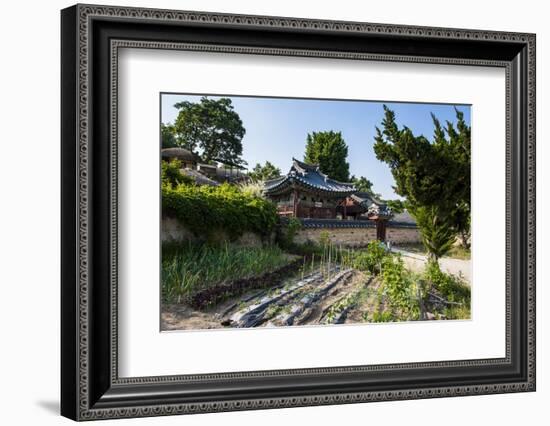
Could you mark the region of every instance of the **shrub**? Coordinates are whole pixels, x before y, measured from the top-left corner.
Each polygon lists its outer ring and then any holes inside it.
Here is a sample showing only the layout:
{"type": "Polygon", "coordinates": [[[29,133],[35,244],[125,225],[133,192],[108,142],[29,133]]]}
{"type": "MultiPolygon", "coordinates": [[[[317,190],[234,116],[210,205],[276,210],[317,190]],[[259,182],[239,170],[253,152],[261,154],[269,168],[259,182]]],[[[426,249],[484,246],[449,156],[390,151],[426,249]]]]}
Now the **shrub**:
{"type": "Polygon", "coordinates": [[[247,182],[245,183],[240,183],[238,186],[242,193],[247,196],[250,196],[258,198],[265,198],[264,195],[264,186],[262,182],[247,182]]]}
{"type": "Polygon", "coordinates": [[[382,261],[382,269],[381,274],[384,292],[388,301],[392,308],[398,309],[411,319],[416,319],[419,315],[419,309],[417,295],[417,287],[412,275],[409,271],[407,271],[401,258],[394,255],[384,257],[382,261]]]}
{"type": "Polygon", "coordinates": [[[250,231],[265,236],[270,235],[277,221],[277,217],[275,205],[269,201],[242,193],[237,187],[226,183],[217,187],[180,184],[176,186],[171,185],[165,182],[162,187],[162,208],[164,214],[173,215],[188,229],[196,235],[203,235],[207,236],[218,230],[224,230],[232,238],[236,238],[246,231],[250,231]]]}
{"type": "Polygon", "coordinates": [[[181,168],[181,161],[174,159],[170,162],[164,161],[161,162],[161,180],[163,184],[167,184],[172,186],[176,186],[180,184],[192,184],[194,183],[193,179],[188,176],[182,174],[180,170],[181,168]]]}
{"type": "Polygon", "coordinates": [[[354,253],[352,264],[354,268],[376,274],[380,273],[382,261],[388,254],[382,244],[378,241],[370,241],[367,246],[366,250],[362,250],[358,252],[354,253]]]}
{"type": "Polygon", "coordinates": [[[391,311],[384,311],[380,312],[376,311],[372,313],[372,321],[380,323],[381,322],[392,322],[396,320],[394,316],[391,311]]]}
{"type": "Polygon", "coordinates": [[[302,244],[298,244],[294,243],[289,247],[283,247],[288,251],[294,254],[302,256],[322,256],[323,252],[322,248],[317,244],[309,240],[302,244]]]}
{"type": "Polygon", "coordinates": [[[471,297],[471,290],[461,279],[453,275],[442,272],[437,262],[435,261],[430,261],[426,266],[424,274],[427,281],[431,283],[435,289],[439,291],[445,299],[451,302],[462,303],[469,305],[471,297]]]}
{"type": "Polygon", "coordinates": [[[283,230],[282,245],[285,247],[292,247],[294,244],[294,239],[298,231],[302,228],[302,224],[300,220],[293,217],[289,219],[287,223],[282,226],[283,230]]]}

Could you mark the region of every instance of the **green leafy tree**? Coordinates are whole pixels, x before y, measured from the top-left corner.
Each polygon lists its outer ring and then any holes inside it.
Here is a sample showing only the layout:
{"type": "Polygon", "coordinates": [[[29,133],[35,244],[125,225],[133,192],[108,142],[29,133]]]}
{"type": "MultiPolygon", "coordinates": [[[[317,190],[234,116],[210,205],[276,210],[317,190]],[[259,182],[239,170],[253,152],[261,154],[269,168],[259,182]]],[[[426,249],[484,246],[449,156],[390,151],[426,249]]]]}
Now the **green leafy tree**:
{"type": "MultiPolygon", "coordinates": [[[[377,126],[374,147],[377,158],[385,162],[389,165],[396,184],[394,189],[397,194],[406,197],[409,210],[416,217],[424,237],[431,238],[441,234],[441,230],[435,233],[422,226],[434,222],[439,227],[447,227],[449,232],[467,236],[469,232],[470,200],[470,128],[464,121],[463,113],[456,109],[457,127],[448,121],[444,129],[436,117],[432,115],[434,126],[433,143],[423,136],[415,136],[409,127],[399,128],[395,120],[395,113],[384,105],[384,117],[381,130],[377,126]],[[419,216],[432,218],[420,221],[419,216]],[[422,207],[428,210],[423,212],[422,207]]],[[[435,257],[440,257],[442,251],[435,248],[439,245],[425,240],[426,247],[435,257]]]]}
{"type": "Polygon", "coordinates": [[[275,178],[281,176],[281,170],[268,161],[267,160],[263,166],[259,163],[256,164],[252,170],[247,175],[255,182],[259,181],[263,181],[275,178]]]}
{"type": "Polygon", "coordinates": [[[173,125],[161,123],[161,136],[162,148],[172,148],[178,146],[176,139],[175,130],[173,125]]]}
{"type": "Polygon", "coordinates": [[[222,98],[215,100],[202,97],[199,103],[185,101],[177,103],[174,106],[180,110],[173,126],[177,145],[194,152],[200,151],[201,158],[208,163],[217,161],[234,166],[241,166],[247,163],[241,158],[243,149],[242,140],[246,132],[241,119],[235,110],[229,98],[222,98]]]}
{"type": "Polygon", "coordinates": [[[342,136],[341,132],[326,131],[314,132],[307,135],[305,154],[304,161],[311,164],[319,164],[320,170],[331,178],[336,180],[345,182],[349,181],[349,163],[347,162],[348,148],[342,136]]]}
{"type": "Polygon", "coordinates": [[[358,177],[352,176],[351,181],[354,185],[357,190],[363,192],[373,193],[373,188],[372,190],[373,183],[368,179],[363,176],[358,177]]]}
{"type": "Polygon", "coordinates": [[[398,214],[404,212],[405,208],[405,204],[402,200],[396,199],[394,200],[386,200],[385,202],[390,209],[391,209],[393,213],[398,214]]]}

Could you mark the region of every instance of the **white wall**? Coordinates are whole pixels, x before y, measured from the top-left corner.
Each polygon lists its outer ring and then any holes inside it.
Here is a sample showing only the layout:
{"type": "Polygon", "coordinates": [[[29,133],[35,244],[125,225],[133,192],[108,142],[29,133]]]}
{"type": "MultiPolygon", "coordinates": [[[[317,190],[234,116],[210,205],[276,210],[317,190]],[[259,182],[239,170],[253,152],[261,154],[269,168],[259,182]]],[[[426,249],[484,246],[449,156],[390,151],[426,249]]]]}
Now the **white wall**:
{"type": "MultiPolygon", "coordinates": [[[[58,416],[59,372],[59,65],[59,9],[73,4],[67,1],[51,0],[47,2],[11,0],[2,4],[0,88],[0,165],[2,201],[0,211],[0,325],[1,329],[0,374],[0,416],[3,424],[65,424],[69,421],[58,416]]],[[[538,180],[538,391],[534,393],[307,408],[135,420],[109,421],[101,424],[166,424],[213,425],[221,424],[262,425],[296,424],[329,425],[342,423],[423,425],[427,424],[470,425],[489,420],[492,424],[511,425],[524,423],[545,424],[550,398],[550,377],[548,343],[550,339],[549,293],[546,287],[550,271],[547,260],[550,256],[548,218],[550,205],[544,191],[550,184],[548,132],[543,119],[550,115],[548,90],[550,29],[542,0],[525,0],[521,2],[508,0],[447,2],[426,0],[353,1],[239,0],[205,0],[115,1],[103,0],[102,4],[121,4],[137,6],[408,24],[533,32],[537,32],[538,100],[538,180]]]]}

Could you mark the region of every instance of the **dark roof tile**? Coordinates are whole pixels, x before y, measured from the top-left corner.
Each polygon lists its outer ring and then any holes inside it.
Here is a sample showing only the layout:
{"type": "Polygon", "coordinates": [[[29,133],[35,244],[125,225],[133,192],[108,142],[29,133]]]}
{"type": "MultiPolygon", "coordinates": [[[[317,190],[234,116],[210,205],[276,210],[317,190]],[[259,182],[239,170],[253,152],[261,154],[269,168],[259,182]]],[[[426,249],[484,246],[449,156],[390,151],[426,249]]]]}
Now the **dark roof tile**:
{"type": "Polygon", "coordinates": [[[307,164],[293,158],[293,164],[288,174],[285,176],[264,182],[266,194],[278,192],[282,190],[293,183],[306,188],[337,194],[345,196],[357,191],[352,183],[343,183],[330,178],[321,172],[318,165],[313,165],[307,164]]]}

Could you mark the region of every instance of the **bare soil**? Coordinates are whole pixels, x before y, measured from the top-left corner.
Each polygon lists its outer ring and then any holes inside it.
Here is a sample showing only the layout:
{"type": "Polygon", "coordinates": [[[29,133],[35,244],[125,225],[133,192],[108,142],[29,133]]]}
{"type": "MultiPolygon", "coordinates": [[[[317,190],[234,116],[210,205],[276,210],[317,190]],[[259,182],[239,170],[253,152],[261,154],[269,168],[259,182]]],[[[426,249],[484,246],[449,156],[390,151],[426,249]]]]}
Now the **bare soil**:
{"type": "MultiPolygon", "coordinates": [[[[365,293],[365,288],[373,282],[366,274],[355,270],[341,271],[334,270],[329,274],[321,275],[317,273],[307,277],[296,276],[289,278],[274,288],[261,290],[252,290],[240,296],[231,298],[211,308],[200,310],[184,304],[163,305],[161,316],[161,330],[166,331],[171,330],[212,329],[240,327],[244,324],[253,324],[254,327],[327,324],[325,316],[332,306],[340,302],[350,294],[365,293]],[[292,309],[299,313],[293,318],[292,309]],[[291,325],[286,322],[289,318],[293,319],[291,325]]],[[[365,322],[364,312],[372,308],[372,300],[363,297],[356,306],[347,313],[345,323],[356,322],[365,322]]]]}

